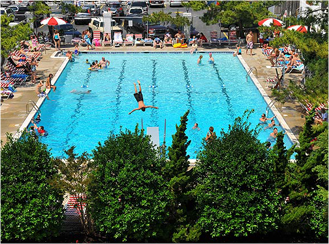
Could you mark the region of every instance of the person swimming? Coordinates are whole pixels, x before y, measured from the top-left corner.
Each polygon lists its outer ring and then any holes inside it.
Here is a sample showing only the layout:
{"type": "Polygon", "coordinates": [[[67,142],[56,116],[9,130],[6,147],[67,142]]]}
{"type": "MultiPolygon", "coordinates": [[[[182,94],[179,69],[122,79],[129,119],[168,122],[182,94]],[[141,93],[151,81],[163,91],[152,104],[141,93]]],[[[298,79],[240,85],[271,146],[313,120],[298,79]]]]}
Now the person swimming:
{"type": "Polygon", "coordinates": [[[89,60],[87,58],[86,60],[86,64],[89,64],[89,60]]]}
{"type": "Polygon", "coordinates": [[[267,120],[271,120],[276,116],[274,116],[271,118],[267,118],[265,114],[263,113],[260,119],[259,118],[260,122],[258,123],[262,124],[266,124],[267,120]]]}
{"type": "Polygon", "coordinates": [[[269,136],[267,140],[267,141],[273,143],[271,142],[275,142],[277,137],[278,131],[278,129],[276,128],[274,128],[273,131],[269,136]]]}
{"type": "Polygon", "coordinates": [[[91,90],[83,91],[79,91],[75,89],[74,89],[69,93],[80,94],[88,94],[92,91],[91,90]]]}
{"type": "Polygon", "coordinates": [[[211,52],[210,54],[209,52],[209,61],[208,59],[209,64],[214,64],[214,59],[211,52]]]}
{"type": "Polygon", "coordinates": [[[201,62],[203,57],[204,56],[200,55],[198,60],[197,63],[197,64],[201,64],[201,62]]]}

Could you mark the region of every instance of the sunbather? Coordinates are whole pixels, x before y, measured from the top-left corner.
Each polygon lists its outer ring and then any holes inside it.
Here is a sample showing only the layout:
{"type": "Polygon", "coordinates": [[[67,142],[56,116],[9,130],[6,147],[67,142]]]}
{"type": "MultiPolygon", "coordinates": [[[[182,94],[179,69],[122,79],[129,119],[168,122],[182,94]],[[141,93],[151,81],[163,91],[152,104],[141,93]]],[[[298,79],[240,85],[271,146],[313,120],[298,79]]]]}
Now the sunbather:
{"type": "Polygon", "coordinates": [[[128,113],[130,114],[135,111],[138,110],[142,110],[144,112],[146,108],[153,108],[158,109],[158,107],[151,106],[147,106],[144,104],[142,92],[141,87],[140,81],[138,79],[137,82],[139,85],[139,92],[137,92],[137,90],[136,83],[134,83],[135,92],[134,95],[135,98],[138,103],[138,108],[134,109],[130,112],[128,113]]]}
{"type": "Polygon", "coordinates": [[[277,61],[276,59],[279,57],[280,53],[280,52],[276,47],[271,54],[269,58],[270,61],[272,66],[275,66],[277,61]],[[273,61],[276,60],[275,62],[273,61]]]}
{"type": "Polygon", "coordinates": [[[167,43],[171,43],[172,42],[172,38],[170,33],[168,32],[167,32],[164,38],[164,42],[167,43]]]}
{"type": "Polygon", "coordinates": [[[184,41],[184,35],[180,32],[182,31],[178,30],[178,33],[175,34],[176,42],[177,43],[183,43],[184,41]]]}
{"type": "Polygon", "coordinates": [[[294,54],[294,55],[289,56],[293,58],[290,59],[290,61],[287,65],[287,70],[286,68],[285,73],[289,72],[292,68],[297,66],[298,54],[294,54]]]}

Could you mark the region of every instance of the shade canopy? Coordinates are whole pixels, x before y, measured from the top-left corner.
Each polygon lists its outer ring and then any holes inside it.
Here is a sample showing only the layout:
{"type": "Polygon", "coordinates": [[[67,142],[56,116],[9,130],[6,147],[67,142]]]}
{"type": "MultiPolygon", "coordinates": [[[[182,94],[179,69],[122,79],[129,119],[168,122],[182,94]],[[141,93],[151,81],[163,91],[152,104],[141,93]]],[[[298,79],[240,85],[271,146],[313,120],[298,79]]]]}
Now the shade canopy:
{"type": "Polygon", "coordinates": [[[42,25],[54,26],[59,25],[65,24],[68,22],[63,19],[55,17],[48,17],[50,18],[43,19],[41,22],[42,25]]]}
{"type": "Polygon", "coordinates": [[[306,33],[307,31],[306,27],[302,25],[294,25],[290,26],[286,29],[291,30],[297,31],[302,33],[306,33]]]}
{"type": "Polygon", "coordinates": [[[265,19],[264,19],[258,22],[258,25],[261,26],[266,26],[270,27],[271,25],[276,26],[282,26],[283,22],[277,19],[273,18],[267,18],[265,19]]]}

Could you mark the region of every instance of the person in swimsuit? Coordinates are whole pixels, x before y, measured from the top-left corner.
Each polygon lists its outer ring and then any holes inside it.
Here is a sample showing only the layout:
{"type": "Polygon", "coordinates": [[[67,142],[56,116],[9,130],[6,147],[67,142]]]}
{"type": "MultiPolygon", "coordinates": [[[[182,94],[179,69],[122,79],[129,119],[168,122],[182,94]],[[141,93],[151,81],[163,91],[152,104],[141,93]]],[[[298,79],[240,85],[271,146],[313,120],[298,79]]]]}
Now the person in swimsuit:
{"type": "Polygon", "coordinates": [[[53,74],[49,74],[49,75],[46,81],[46,88],[49,89],[53,89],[54,93],[56,89],[56,86],[51,84],[51,81],[53,77],[53,74]]]}
{"type": "Polygon", "coordinates": [[[34,85],[36,82],[36,66],[38,66],[38,65],[34,57],[33,56],[31,63],[31,73],[32,71],[31,76],[31,80],[34,85]]]}
{"type": "Polygon", "coordinates": [[[55,32],[53,36],[53,39],[55,44],[55,48],[59,48],[57,49],[60,50],[60,38],[59,31],[57,30],[55,30],[55,32]]]}
{"type": "Polygon", "coordinates": [[[276,126],[275,121],[274,119],[271,119],[271,123],[266,127],[263,129],[265,130],[269,128],[271,128],[275,126],[276,126]]]}
{"type": "Polygon", "coordinates": [[[250,31],[246,38],[247,45],[246,48],[246,54],[248,54],[248,50],[250,49],[250,55],[252,55],[253,43],[253,35],[252,31],[250,31]]]}
{"type": "Polygon", "coordinates": [[[98,63],[102,66],[100,67],[106,68],[110,65],[110,61],[106,60],[105,57],[102,57],[102,60],[98,63]]]}
{"type": "Polygon", "coordinates": [[[92,44],[90,40],[90,37],[91,35],[89,31],[86,31],[85,34],[84,39],[87,44],[88,51],[90,46],[92,50],[92,44]]]}
{"type": "Polygon", "coordinates": [[[208,142],[209,142],[215,139],[217,138],[215,137],[217,137],[215,132],[214,131],[214,127],[210,126],[209,131],[207,134],[206,138],[204,139],[208,142]]]}
{"type": "Polygon", "coordinates": [[[135,92],[134,95],[135,98],[138,103],[138,108],[134,109],[130,112],[128,113],[130,114],[135,111],[138,110],[142,110],[144,112],[146,108],[153,108],[158,109],[158,107],[151,106],[147,106],[144,104],[142,92],[141,87],[140,81],[138,79],[137,82],[139,85],[139,92],[137,92],[137,90],[136,83],[134,83],[135,92]]]}
{"type": "Polygon", "coordinates": [[[260,119],[259,119],[261,124],[265,124],[267,120],[271,120],[276,116],[274,116],[271,118],[266,118],[266,115],[264,114],[263,113],[260,119]]]}
{"type": "Polygon", "coordinates": [[[203,57],[204,56],[200,55],[198,61],[197,59],[197,64],[201,64],[201,62],[203,57]]]}
{"type": "Polygon", "coordinates": [[[269,138],[266,140],[272,143],[273,142],[276,140],[278,132],[278,129],[276,128],[274,128],[272,133],[270,133],[269,138]]]}
{"type": "Polygon", "coordinates": [[[195,123],[193,127],[191,128],[194,130],[200,130],[199,126],[198,128],[198,123],[195,123]]]}
{"type": "Polygon", "coordinates": [[[210,54],[209,52],[209,61],[208,59],[209,64],[214,64],[214,59],[211,52],[210,54]]]}

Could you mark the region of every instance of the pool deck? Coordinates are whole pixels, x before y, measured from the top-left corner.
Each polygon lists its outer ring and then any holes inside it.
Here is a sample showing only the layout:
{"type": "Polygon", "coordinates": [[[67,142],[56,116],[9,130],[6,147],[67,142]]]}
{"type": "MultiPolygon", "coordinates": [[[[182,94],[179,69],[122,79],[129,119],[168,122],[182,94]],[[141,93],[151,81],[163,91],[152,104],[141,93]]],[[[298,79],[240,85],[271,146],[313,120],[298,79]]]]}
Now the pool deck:
{"type": "MultiPolygon", "coordinates": [[[[2,147],[6,141],[6,133],[10,133],[15,134],[22,125],[27,116],[26,106],[29,102],[31,100],[37,103],[38,99],[35,90],[36,86],[28,82],[27,86],[19,87],[17,88],[13,99],[4,100],[0,108],[1,110],[1,135],[2,147]]],[[[265,82],[268,77],[275,77],[275,69],[265,67],[270,65],[270,63],[262,53],[260,48],[256,48],[253,50],[254,56],[246,55],[244,48],[242,51],[242,56],[249,67],[255,67],[258,72],[252,71],[267,94],[271,97],[271,90],[265,82]]],[[[277,102],[274,105],[279,111],[286,122],[297,139],[299,138],[299,134],[305,121],[302,107],[297,101],[291,100],[290,101],[283,104],[283,105],[277,102]]],[[[66,58],[54,58],[50,57],[55,53],[55,48],[42,54],[42,58],[37,69],[37,77],[44,81],[50,73],[55,75],[62,65],[66,58]]],[[[125,47],[98,47],[90,52],[101,52],[105,51],[112,52],[174,52],[189,51],[189,49],[177,49],[170,47],[166,47],[162,49],[155,49],[151,47],[134,47],[129,46],[125,47]]],[[[204,48],[198,48],[198,52],[233,52],[233,49],[223,48],[212,48],[206,47],[204,48]]],[[[285,83],[288,84],[288,81],[298,82],[303,76],[299,73],[285,74],[285,83]]],[[[87,51],[87,48],[83,47],[79,51],[87,51]]],[[[65,48],[65,50],[69,49],[73,50],[73,48],[65,48]]],[[[196,58],[196,54],[194,54],[194,58],[196,58]]]]}

